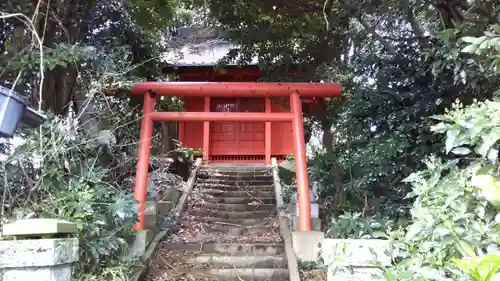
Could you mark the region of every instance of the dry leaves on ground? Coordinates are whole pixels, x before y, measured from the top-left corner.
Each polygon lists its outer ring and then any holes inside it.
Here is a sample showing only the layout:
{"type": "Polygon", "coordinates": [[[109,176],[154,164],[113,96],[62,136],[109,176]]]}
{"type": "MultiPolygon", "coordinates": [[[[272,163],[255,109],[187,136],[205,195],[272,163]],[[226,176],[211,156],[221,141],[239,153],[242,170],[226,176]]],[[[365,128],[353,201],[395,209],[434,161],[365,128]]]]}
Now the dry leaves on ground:
{"type": "Polygon", "coordinates": [[[199,255],[199,252],[187,251],[172,251],[159,248],[149,267],[148,277],[147,279],[151,281],[220,281],[216,277],[196,272],[197,269],[205,269],[210,267],[205,264],[194,264],[192,263],[188,264],[183,262],[187,259],[199,255]]]}
{"type": "Polygon", "coordinates": [[[327,279],[327,274],[326,270],[314,269],[312,270],[301,270],[301,280],[304,281],[326,281],[327,279]]]}

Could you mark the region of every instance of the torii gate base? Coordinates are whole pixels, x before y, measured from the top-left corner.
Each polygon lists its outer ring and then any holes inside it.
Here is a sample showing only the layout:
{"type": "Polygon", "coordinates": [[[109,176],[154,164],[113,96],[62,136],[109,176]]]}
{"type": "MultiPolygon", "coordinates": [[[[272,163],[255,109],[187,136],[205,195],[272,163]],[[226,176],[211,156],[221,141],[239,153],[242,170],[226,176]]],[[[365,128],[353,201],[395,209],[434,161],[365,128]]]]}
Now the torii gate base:
{"type": "MultiPolygon", "coordinates": [[[[340,94],[340,85],[335,83],[276,83],[254,82],[250,83],[232,82],[143,82],[137,84],[132,87],[131,95],[144,95],[143,116],[142,117],[134,198],[139,201],[138,213],[139,221],[134,227],[138,229],[144,229],[144,206],[146,199],[148,171],[154,121],[204,121],[204,133],[208,135],[210,121],[259,121],[266,122],[266,144],[270,142],[270,122],[283,121],[292,121],[295,160],[299,214],[299,231],[310,231],[310,208],[308,179],[304,138],[301,97],[319,97],[336,96],[340,94]],[[165,96],[188,96],[223,97],[284,97],[289,96],[290,100],[291,112],[283,113],[189,112],[155,112],[154,108],[156,95],[165,96]]],[[[266,147],[266,162],[270,157],[270,147],[266,147]]]]}

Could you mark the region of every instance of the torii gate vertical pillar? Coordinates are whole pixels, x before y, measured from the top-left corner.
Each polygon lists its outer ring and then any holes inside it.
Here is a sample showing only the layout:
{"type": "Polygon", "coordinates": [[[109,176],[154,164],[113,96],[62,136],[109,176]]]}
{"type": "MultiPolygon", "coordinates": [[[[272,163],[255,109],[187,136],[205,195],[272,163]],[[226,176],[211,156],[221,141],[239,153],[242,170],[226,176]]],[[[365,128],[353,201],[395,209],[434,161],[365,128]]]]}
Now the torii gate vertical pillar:
{"type": "MultiPolygon", "coordinates": [[[[271,133],[272,135],[271,126],[271,122],[267,121],[266,123],[265,121],[265,164],[267,165],[271,165],[271,149],[272,143],[271,138],[272,140],[271,133]]],[[[271,101],[269,97],[265,97],[265,110],[266,114],[271,113],[271,108],[272,106],[271,101]]]]}
{"type": "Polygon", "coordinates": [[[291,110],[293,115],[292,126],[294,137],[294,142],[296,174],[296,179],[298,195],[299,223],[299,231],[311,231],[310,222],[310,203],[309,186],[307,170],[303,123],[302,116],[302,106],[299,94],[295,92],[290,95],[290,102],[291,110]]]}
{"type": "MultiPolygon", "coordinates": [[[[209,160],[210,151],[210,122],[208,121],[204,121],[203,124],[203,153],[204,157],[202,157],[206,160],[209,160]]],[[[210,108],[211,98],[210,96],[205,96],[204,99],[204,112],[210,112],[210,108]]]]}
{"type": "Polygon", "coordinates": [[[144,210],[147,192],[147,184],[149,165],[149,160],[151,148],[153,131],[153,121],[150,115],[154,112],[155,98],[148,92],[144,94],[143,114],[142,118],[140,134],[140,139],[138,153],[138,161],[136,171],[136,181],[134,191],[134,199],[138,201],[138,208],[139,220],[134,226],[135,229],[144,229],[144,210]]]}

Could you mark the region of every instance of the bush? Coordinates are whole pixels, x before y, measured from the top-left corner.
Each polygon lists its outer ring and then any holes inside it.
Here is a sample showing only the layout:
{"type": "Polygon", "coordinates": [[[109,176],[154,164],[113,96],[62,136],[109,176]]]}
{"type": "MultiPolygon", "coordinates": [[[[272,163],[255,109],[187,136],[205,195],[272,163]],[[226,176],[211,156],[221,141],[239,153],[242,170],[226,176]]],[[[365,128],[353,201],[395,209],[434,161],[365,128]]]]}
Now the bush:
{"type": "MultiPolygon", "coordinates": [[[[80,243],[80,260],[76,280],[91,280],[89,276],[117,276],[129,270],[130,266],[123,259],[128,244],[133,237],[132,225],[136,220],[136,202],[127,189],[122,191],[110,172],[114,167],[106,159],[114,156],[114,148],[95,139],[89,139],[77,130],[70,119],[60,119],[54,117],[41,128],[42,135],[35,134],[27,135],[24,144],[14,149],[3,164],[3,177],[4,211],[18,218],[29,217],[39,217],[63,219],[77,224],[80,243]]],[[[126,280],[124,279],[108,279],[112,280],[126,280]]]]}
{"type": "Polygon", "coordinates": [[[379,213],[375,215],[367,217],[364,217],[362,213],[355,213],[348,212],[331,218],[328,229],[327,235],[332,238],[343,239],[374,239],[378,238],[382,239],[387,237],[387,232],[394,228],[397,225],[395,221],[389,218],[383,216],[379,213]]]}
{"type": "Polygon", "coordinates": [[[426,169],[412,174],[405,180],[413,185],[413,191],[407,196],[416,198],[411,211],[413,222],[405,229],[400,229],[392,233],[392,255],[396,264],[384,272],[385,280],[473,280],[493,280],[490,271],[493,259],[486,259],[499,251],[500,241],[500,216],[498,211],[500,194],[500,167],[498,159],[498,149],[500,137],[500,102],[486,101],[465,107],[458,102],[451,111],[444,115],[435,117],[440,123],[431,128],[435,133],[446,134],[446,151],[454,154],[445,160],[433,156],[425,161],[426,169]],[[486,261],[478,271],[478,263],[458,262],[462,259],[469,261],[483,257],[486,261]]]}

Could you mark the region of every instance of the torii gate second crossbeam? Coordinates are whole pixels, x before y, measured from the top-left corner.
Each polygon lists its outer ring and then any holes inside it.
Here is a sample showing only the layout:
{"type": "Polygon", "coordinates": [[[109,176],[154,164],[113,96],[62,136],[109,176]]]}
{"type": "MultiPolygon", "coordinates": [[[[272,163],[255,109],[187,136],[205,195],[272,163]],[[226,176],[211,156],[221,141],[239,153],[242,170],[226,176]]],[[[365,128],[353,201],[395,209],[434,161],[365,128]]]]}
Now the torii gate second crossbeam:
{"type": "MultiPolygon", "coordinates": [[[[138,160],[134,193],[134,198],[139,201],[138,215],[140,219],[134,228],[139,229],[144,229],[144,207],[146,199],[148,171],[154,121],[204,121],[204,132],[208,134],[210,121],[260,121],[265,122],[266,140],[270,138],[271,122],[282,121],[292,121],[296,173],[299,215],[299,231],[310,231],[310,212],[309,187],[306,160],[306,155],[302,114],[302,106],[300,97],[324,97],[340,95],[340,85],[335,83],[307,83],[235,82],[141,82],[132,87],[131,95],[144,95],[143,116],[141,126],[138,160]],[[155,98],[157,96],[202,96],[209,100],[210,97],[290,97],[291,112],[279,113],[218,112],[154,112],[155,98]]],[[[270,148],[266,148],[266,157],[270,156],[270,148]]]]}

